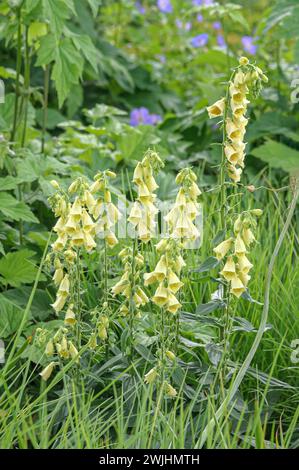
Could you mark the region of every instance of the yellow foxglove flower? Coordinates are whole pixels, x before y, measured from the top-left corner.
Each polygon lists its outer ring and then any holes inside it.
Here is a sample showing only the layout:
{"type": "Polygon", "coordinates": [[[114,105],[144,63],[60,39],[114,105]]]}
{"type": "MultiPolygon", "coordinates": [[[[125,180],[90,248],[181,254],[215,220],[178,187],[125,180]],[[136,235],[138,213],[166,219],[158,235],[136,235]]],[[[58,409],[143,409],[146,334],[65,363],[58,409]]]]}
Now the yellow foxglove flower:
{"type": "Polygon", "coordinates": [[[89,348],[93,350],[97,348],[97,339],[96,334],[93,333],[90,337],[88,344],[89,348]]]}
{"type": "Polygon", "coordinates": [[[246,289],[239,277],[237,275],[232,279],[231,284],[231,288],[230,292],[235,296],[239,298],[246,290],[246,289]]]}
{"type": "Polygon", "coordinates": [[[240,168],[236,168],[235,166],[231,165],[228,168],[228,173],[230,178],[235,182],[240,182],[242,171],[242,169],[240,168]]]}
{"type": "Polygon", "coordinates": [[[138,288],[137,286],[136,293],[141,300],[140,304],[143,305],[144,305],[149,302],[149,299],[143,290],[139,287],[138,288]]]}
{"type": "Polygon", "coordinates": [[[226,130],[228,138],[233,142],[242,140],[244,138],[245,130],[245,126],[238,124],[230,119],[229,117],[226,121],[226,130]]]}
{"type": "Polygon", "coordinates": [[[179,289],[184,285],[183,282],[181,282],[176,274],[172,271],[170,271],[168,278],[168,286],[170,290],[174,293],[178,292],[179,289]]]}
{"type": "Polygon", "coordinates": [[[58,294],[63,295],[67,296],[69,293],[70,284],[69,281],[69,275],[67,274],[66,273],[59,286],[58,294]]]}
{"type": "Polygon", "coordinates": [[[125,288],[128,286],[129,282],[128,280],[123,280],[121,279],[118,283],[113,286],[111,290],[113,295],[114,296],[124,292],[125,288]]]}
{"type": "Polygon", "coordinates": [[[134,202],[134,203],[129,216],[128,221],[134,225],[135,227],[142,219],[142,212],[140,207],[140,203],[138,201],[134,202]]]}
{"type": "Polygon", "coordinates": [[[135,168],[133,176],[133,182],[137,185],[142,184],[143,180],[143,167],[141,163],[142,162],[138,162],[135,168]]]}
{"type": "Polygon", "coordinates": [[[72,205],[70,210],[70,214],[77,222],[80,221],[82,213],[82,204],[78,197],[77,197],[72,205]]]}
{"type": "Polygon", "coordinates": [[[156,266],[154,272],[155,276],[158,281],[159,282],[164,281],[162,280],[166,277],[167,271],[167,267],[165,255],[162,255],[162,256],[156,266]]]}
{"type": "Polygon", "coordinates": [[[224,112],[225,106],[225,99],[223,98],[219,100],[212,105],[208,107],[207,108],[208,113],[210,118],[213,118],[222,116],[224,112]]]}
{"type": "Polygon", "coordinates": [[[147,286],[153,283],[158,281],[157,277],[155,272],[150,272],[152,273],[145,273],[144,276],[144,285],[147,286]]]}
{"type": "Polygon", "coordinates": [[[96,200],[95,199],[89,190],[85,190],[84,193],[84,202],[88,209],[88,211],[92,213],[93,209],[96,204],[96,200]]]}
{"type": "Polygon", "coordinates": [[[230,163],[235,164],[237,163],[240,158],[240,154],[238,150],[235,149],[233,145],[229,144],[226,144],[224,149],[226,157],[230,163]]]}
{"type": "Polygon", "coordinates": [[[48,356],[52,356],[54,353],[54,345],[52,340],[49,340],[46,346],[45,353],[48,356]]]}
{"type": "Polygon", "coordinates": [[[65,217],[63,217],[61,216],[58,220],[53,228],[53,231],[57,232],[59,234],[64,232],[65,230],[66,221],[65,217]]]}
{"type": "Polygon", "coordinates": [[[76,362],[79,362],[79,353],[78,351],[72,342],[70,340],[69,345],[69,351],[71,358],[76,360],[76,362]]]}
{"type": "Polygon", "coordinates": [[[242,234],[243,239],[246,245],[249,246],[255,241],[255,239],[254,235],[250,229],[248,228],[244,228],[242,234]]]}
{"type": "Polygon", "coordinates": [[[220,273],[227,281],[230,281],[235,277],[236,273],[236,267],[232,257],[230,256],[227,260],[227,261],[223,269],[220,273]]]}
{"type": "Polygon", "coordinates": [[[117,244],[118,244],[118,241],[114,233],[115,232],[109,231],[107,235],[105,236],[105,240],[106,240],[108,245],[112,248],[113,247],[117,244]]]}
{"type": "Polygon", "coordinates": [[[170,398],[175,398],[177,396],[177,392],[170,384],[166,382],[165,385],[165,389],[167,396],[172,397],[170,398]]]}
{"type": "Polygon", "coordinates": [[[98,334],[99,338],[103,341],[107,340],[108,336],[107,331],[104,325],[100,324],[102,325],[99,325],[98,330],[98,334]]]}
{"type": "Polygon", "coordinates": [[[51,304],[56,313],[59,313],[63,308],[66,302],[67,298],[66,296],[62,295],[58,295],[55,302],[52,304],[51,304]]]}
{"type": "Polygon", "coordinates": [[[73,304],[72,304],[70,305],[69,305],[68,309],[67,309],[65,317],[64,322],[66,325],[74,325],[76,322],[76,318],[75,314],[73,310],[73,304]]]}
{"type": "Polygon", "coordinates": [[[51,363],[47,365],[39,375],[41,376],[44,381],[47,381],[50,377],[56,364],[55,362],[51,362],[51,363]]]}
{"type": "Polygon", "coordinates": [[[240,254],[242,255],[238,256],[238,269],[242,272],[246,274],[251,270],[253,266],[251,262],[248,259],[245,254],[240,254]]]}
{"type": "Polygon", "coordinates": [[[233,240],[234,239],[230,238],[221,243],[216,247],[213,250],[215,254],[217,259],[220,260],[224,258],[230,249],[232,245],[233,240]]]}
{"type": "Polygon", "coordinates": [[[83,230],[86,232],[89,232],[95,229],[95,224],[91,218],[88,213],[85,209],[83,209],[82,214],[82,218],[81,218],[83,230]]]}
{"type": "Polygon", "coordinates": [[[84,235],[81,229],[77,229],[72,235],[71,237],[72,241],[72,245],[78,247],[82,246],[84,243],[84,235]]]}
{"type": "Polygon", "coordinates": [[[240,272],[239,271],[238,276],[245,287],[249,284],[248,283],[251,278],[251,276],[244,272],[240,272]]]}
{"type": "Polygon", "coordinates": [[[67,340],[65,336],[63,336],[61,341],[59,350],[59,354],[62,358],[67,359],[69,358],[69,352],[67,340]]]}
{"type": "Polygon", "coordinates": [[[144,382],[148,384],[152,384],[156,379],[158,375],[156,368],[152,368],[146,375],[145,373],[144,382]]]}
{"type": "Polygon", "coordinates": [[[244,242],[240,235],[239,234],[236,238],[235,243],[235,254],[239,256],[240,255],[247,253],[246,247],[244,242]]]}
{"type": "Polygon", "coordinates": [[[160,284],[157,289],[152,300],[155,304],[161,307],[165,305],[167,303],[168,299],[168,290],[161,284],[160,284]]]}
{"type": "Polygon", "coordinates": [[[61,282],[64,276],[64,272],[62,268],[57,268],[54,273],[53,280],[55,285],[58,286],[61,282]]]}
{"type": "Polygon", "coordinates": [[[59,236],[55,242],[51,245],[54,252],[57,252],[62,251],[65,246],[66,243],[68,238],[66,233],[63,232],[59,234],[59,236]]]}
{"type": "Polygon", "coordinates": [[[91,234],[89,232],[85,232],[84,235],[84,245],[87,251],[90,251],[97,246],[95,241],[91,234]]]}
{"type": "Polygon", "coordinates": [[[180,302],[177,299],[174,295],[175,294],[169,293],[167,303],[167,311],[172,312],[170,313],[176,314],[178,310],[181,306],[180,302]]]}
{"type": "Polygon", "coordinates": [[[123,304],[120,308],[120,312],[123,316],[127,316],[129,314],[129,310],[127,306],[123,304]]]}
{"type": "Polygon", "coordinates": [[[180,254],[175,261],[175,269],[178,274],[181,272],[182,268],[183,268],[187,265],[186,264],[184,260],[180,254]]]}
{"type": "Polygon", "coordinates": [[[175,355],[172,351],[168,350],[165,353],[169,360],[171,361],[175,361],[176,357],[175,355]]]}
{"type": "Polygon", "coordinates": [[[68,219],[66,224],[65,225],[65,231],[70,235],[74,234],[78,229],[79,225],[79,223],[77,217],[71,215],[68,219]]]}

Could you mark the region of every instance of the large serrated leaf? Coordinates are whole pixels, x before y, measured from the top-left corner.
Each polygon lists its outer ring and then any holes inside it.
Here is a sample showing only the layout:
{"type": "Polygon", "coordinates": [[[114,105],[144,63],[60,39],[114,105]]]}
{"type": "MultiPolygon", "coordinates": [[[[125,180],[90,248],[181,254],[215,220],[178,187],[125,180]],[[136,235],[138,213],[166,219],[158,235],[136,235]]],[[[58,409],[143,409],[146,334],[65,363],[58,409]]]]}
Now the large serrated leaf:
{"type": "Polygon", "coordinates": [[[37,274],[38,268],[36,267],[32,258],[35,254],[33,251],[26,249],[16,252],[10,253],[0,259],[0,278],[1,282],[5,285],[10,285],[14,287],[18,287],[22,284],[32,283],[35,279],[37,274]]]}
{"type": "Polygon", "coordinates": [[[251,151],[251,154],[255,156],[268,163],[272,167],[277,168],[281,168],[287,172],[291,173],[299,170],[299,151],[296,150],[284,144],[274,141],[270,140],[251,151]]]}

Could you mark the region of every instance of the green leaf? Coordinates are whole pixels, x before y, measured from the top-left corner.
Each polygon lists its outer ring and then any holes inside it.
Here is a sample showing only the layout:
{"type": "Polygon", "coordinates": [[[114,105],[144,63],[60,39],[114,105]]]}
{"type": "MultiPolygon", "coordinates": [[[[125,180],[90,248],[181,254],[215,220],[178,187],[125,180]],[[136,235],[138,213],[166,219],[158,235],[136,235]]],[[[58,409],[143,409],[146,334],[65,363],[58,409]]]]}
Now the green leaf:
{"type": "Polygon", "coordinates": [[[225,302],[217,300],[215,300],[208,303],[199,305],[196,309],[196,313],[200,315],[206,315],[218,309],[224,308],[226,306],[225,302]]]}
{"type": "Polygon", "coordinates": [[[14,287],[19,287],[21,284],[32,283],[35,279],[38,269],[33,262],[32,257],[36,254],[33,251],[26,249],[17,252],[9,253],[5,256],[1,258],[0,263],[0,275],[2,276],[0,279],[3,284],[6,285],[8,284],[14,287]]]}
{"type": "Polygon", "coordinates": [[[90,7],[92,11],[93,16],[96,17],[98,12],[99,7],[102,3],[102,0],[87,0],[90,7]]]}
{"type": "Polygon", "coordinates": [[[64,27],[66,20],[70,17],[73,12],[74,16],[76,14],[72,0],[43,0],[43,5],[45,14],[49,22],[51,28],[56,37],[60,36],[64,27]]]}
{"type": "Polygon", "coordinates": [[[291,173],[299,170],[299,151],[295,150],[292,148],[284,144],[274,141],[270,140],[251,151],[251,154],[255,156],[268,163],[271,167],[276,168],[281,168],[287,172],[291,173]]]}
{"type": "Polygon", "coordinates": [[[194,269],[193,272],[207,272],[215,268],[220,263],[218,259],[214,257],[208,257],[199,267],[199,268],[194,269]]]}
{"type": "Polygon", "coordinates": [[[59,107],[61,108],[71,88],[75,84],[77,84],[82,74],[84,61],[81,54],[75,47],[69,38],[65,38],[60,43],[59,47],[56,51],[56,58],[52,73],[52,78],[55,82],[58,95],[59,107]]]}
{"type": "Polygon", "coordinates": [[[38,220],[27,205],[23,202],[18,200],[8,193],[4,192],[0,192],[0,211],[4,216],[16,221],[22,220],[24,221],[38,223],[38,220]]]}
{"type": "Polygon", "coordinates": [[[23,314],[23,309],[22,309],[15,305],[7,299],[0,293],[0,338],[6,338],[17,331],[22,320],[23,314]]]}
{"type": "Polygon", "coordinates": [[[99,53],[93,43],[90,37],[86,35],[74,35],[73,37],[72,35],[72,40],[77,50],[79,50],[87,61],[93,68],[96,73],[98,69],[98,61],[99,53]]]}
{"type": "MultiPolygon", "coordinates": [[[[42,321],[46,320],[53,312],[53,310],[50,304],[52,300],[46,290],[37,289],[35,293],[33,301],[31,306],[30,311],[32,317],[42,321]]],[[[15,289],[10,289],[3,293],[4,297],[17,306],[21,308],[25,308],[28,302],[32,289],[32,287],[27,286],[23,286],[15,289]]]]}
{"type": "Polygon", "coordinates": [[[16,189],[18,184],[20,184],[22,180],[19,178],[11,176],[7,176],[3,178],[0,178],[0,191],[5,191],[9,190],[16,189]]]}
{"type": "Polygon", "coordinates": [[[44,66],[49,64],[53,61],[55,60],[56,54],[56,47],[57,49],[55,37],[51,34],[46,35],[48,36],[43,37],[40,41],[40,47],[38,48],[37,55],[37,60],[35,65],[38,66],[44,66]]]}

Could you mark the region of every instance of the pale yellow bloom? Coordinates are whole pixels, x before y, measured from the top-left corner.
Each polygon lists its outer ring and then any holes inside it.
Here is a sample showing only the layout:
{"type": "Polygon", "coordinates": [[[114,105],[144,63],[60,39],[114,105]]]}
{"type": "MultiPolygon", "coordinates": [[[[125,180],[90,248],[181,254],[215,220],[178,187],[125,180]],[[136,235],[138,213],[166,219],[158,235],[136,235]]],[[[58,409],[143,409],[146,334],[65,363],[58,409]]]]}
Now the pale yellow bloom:
{"type": "Polygon", "coordinates": [[[235,277],[236,273],[236,267],[232,257],[231,255],[227,260],[227,261],[223,269],[220,273],[227,281],[230,281],[235,277]]]}
{"type": "Polygon", "coordinates": [[[225,257],[227,253],[230,249],[232,245],[233,240],[234,239],[230,238],[221,243],[216,247],[213,250],[215,254],[217,259],[220,260],[225,257]]]}
{"type": "Polygon", "coordinates": [[[231,288],[230,292],[235,296],[239,298],[246,290],[246,289],[239,277],[237,275],[232,279],[231,284],[231,288]]]}
{"type": "Polygon", "coordinates": [[[146,375],[145,373],[144,382],[148,384],[152,384],[156,379],[158,375],[156,368],[152,368],[146,375]]]}
{"type": "Polygon", "coordinates": [[[52,356],[54,353],[54,348],[53,341],[51,340],[49,340],[46,346],[45,353],[48,356],[52,356]]]}
{"type": "Polygon", "coordinates": [[[181,306],[180,302],[177,299],[172,293],[168,293],[167,307],[167,311],[168,311],[174,314],[177,313],[178,310],[181,306]]]}
{"type": "Polygon", "coordinates": [[[70,340],[69,345],[69,353],[72,359],[75,359],[77,363],[79,360],[79,353],[78,351],[72,342],[70,340]]]}
{"type": "Polygon", "coordinates": [[[240,235],[238,234],[235,241],[235,254],[237,255],[241,255],[247,253],[246,247],[244,242],[240,235]]]}
{"type": "Polygon", "coordinates": [[[168,286],[170,290],[174,293],[175,293],[184,285],[179,279],[177,275],[172,271],[171,270],[168,276],[168,286]]]}
{"type": "Polygon", "coordinates": [[[71,304],[68,308],[66,312],[66,313],[65,317],[64,322],[66,325],[74,325],[76,322],[76,318],[75,314],[73,310],[73,304],[71,304]]]}
{"type": "Polygon", "coordinates": [[[245,254],[240,254],[242,255],[238,256],[238,269],[242,272],[246,274],[251,270],[253,266],[251,262],[248,259],[245,254]]]}
{"type": "Polygon", "coordinates": [[[168,301],[168,292],[167,288],[160,284],[157,289],[152,299],[153,302],[157,305],[161,307],[165,305],[168,301]]]}
{"type": "Polygon", "coordinates": [[[41,376],[44,381],[47,381],[51,375],[56,364],[55,362],[51,362],[51,363],[47,365],[39,375],[41,376]]]}
{"type": "Polygon", "coordinates": [[[170,384],[166,382],[165,385],[165,389],[167,396],[168,396],[172,398],[176,397],[177,396],[177,392],[170,384]]]}
{"type": "Polygon", "coordinates": [[[223,98],[214,103],[214,104],[208,107],[207,108],[208,113],[210,118],[213,118],[222,116],[224,112],[225,106],[225,99],[223,98]]]}

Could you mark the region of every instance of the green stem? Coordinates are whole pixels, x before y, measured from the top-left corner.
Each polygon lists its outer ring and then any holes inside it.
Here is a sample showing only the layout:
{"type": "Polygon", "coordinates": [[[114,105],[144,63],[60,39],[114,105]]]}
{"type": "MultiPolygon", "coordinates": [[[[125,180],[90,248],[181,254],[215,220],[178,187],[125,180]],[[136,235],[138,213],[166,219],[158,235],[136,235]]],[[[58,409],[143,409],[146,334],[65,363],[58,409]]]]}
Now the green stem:
{"type": "Polygon", "coordinates": [[[49,88],[50,70],[50,66],[49,63],[46,67],[44,74],[44,89],[43,110],[43,120],[42,133],[42,137],[41,141],[42,141],[41,149],[42,153],[44,153],[45,145],[45,137],[47,124],[48,108],[48,100],[49,88]]]}
{"type": "Polygon", "coordinates": [[[25,95],[24,112],[24,120],[22,136],[21,141],[21,147],[24,147],[26,139],[27,126],[28,116],[29,96],[30,82],[30,53],[28,39],[28,28],[26,25],[25,36],[25,60],[24,83],[24,91],[25,95]]]}
{"type": "Polygon", "coordinates": [[[18,25],[17,34],[17,50],[16,73],[16,86],[15,97],[14,108],[13,125],[11,133],[10,140],[13,142],[15,139],[18,115],[18,107],[20,91],[20,76],[22,60],[22,53],[21,49],[22,45],[21,28],[21,7],[19,7],[17,11],[17,21],[18,25]]]}
{"type": "Polygon", "coordinates": [[[130,343],[129,356],[131,361],[133,360],[134,330],[134,323],[135,309],[134,305],[135,283],[135,267],[136,245],[137,243],[136,234],[133,241],[132,269],[131,290],[130,300],[129,315],[129,329],[130,343]]]}

